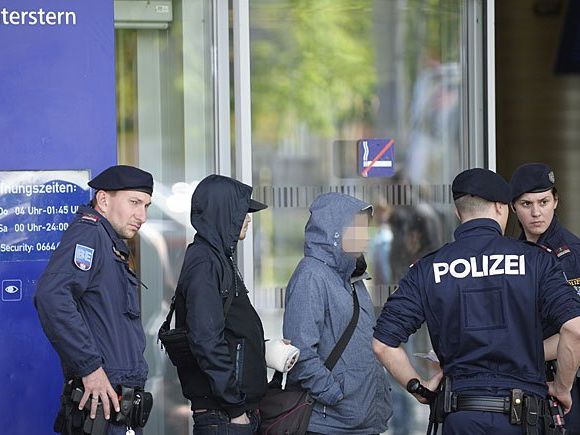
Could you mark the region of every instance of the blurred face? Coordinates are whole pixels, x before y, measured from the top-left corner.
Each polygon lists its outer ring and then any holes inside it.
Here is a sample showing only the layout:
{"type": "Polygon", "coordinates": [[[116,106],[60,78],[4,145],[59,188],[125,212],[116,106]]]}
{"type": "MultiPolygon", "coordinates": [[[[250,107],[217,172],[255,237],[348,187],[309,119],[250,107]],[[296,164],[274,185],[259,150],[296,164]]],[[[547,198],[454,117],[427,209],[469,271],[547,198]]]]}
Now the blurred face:
{"type": "Polygon", "coordinates": [[[342,243],[343,251],[351,254],[359,255],[364,252],[367,251],[370,239],[369,230],[369,217],[367,213],[358,213],[355,217],[352,223],[343,229],[343,239],[342,243]]]}
{"type": "Polygon", "coordinates": [[[247,213],[245,218],[240,232],[239,239],[240,240],[245,240],[249,225],[251,222],[251,217],[249,213],[247,213]]]}
{"type": "Polygon", "coordinates": [[[145,192],[124,190],[111,192],[103,191],[98,191],[96,195],[96,208],[110,223],[119,236],[124,239],[129,239],[133,238],[140,228],[142,224],[146,222],[147,218],[147,211],[151,203],[151,196],[145,192]]]}
{"type": "Polygon", "coordinates": [[[527,240],[536,242],[539,238],[547,229],[552,221],[559,200],[553,196],[552,190],[547,192],[531,193],[526,193],[519,197],[514,203],[514,210],[520,223],[522,224],[527,240]]]}

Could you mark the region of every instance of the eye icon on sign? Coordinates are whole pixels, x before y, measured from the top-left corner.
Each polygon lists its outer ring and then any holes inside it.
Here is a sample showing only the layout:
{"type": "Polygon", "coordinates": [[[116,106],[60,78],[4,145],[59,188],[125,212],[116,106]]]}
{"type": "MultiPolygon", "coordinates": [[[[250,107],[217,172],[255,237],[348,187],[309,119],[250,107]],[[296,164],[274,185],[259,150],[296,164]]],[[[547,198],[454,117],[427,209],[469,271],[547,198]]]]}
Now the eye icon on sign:
{"type": "Polygon", "coordinates": [[[6,293],[12,294],[16,293],[20,290],[17,286],[11,285],[9,286],[8,286],[4,289],[6,293]]]}
{"type": "Polygon", "coordinates": [[[8,280],[2,280],[2,301],[10,302],[17,301],[22,301],[22,281],[18,279],[12,279],[8,280]]]}

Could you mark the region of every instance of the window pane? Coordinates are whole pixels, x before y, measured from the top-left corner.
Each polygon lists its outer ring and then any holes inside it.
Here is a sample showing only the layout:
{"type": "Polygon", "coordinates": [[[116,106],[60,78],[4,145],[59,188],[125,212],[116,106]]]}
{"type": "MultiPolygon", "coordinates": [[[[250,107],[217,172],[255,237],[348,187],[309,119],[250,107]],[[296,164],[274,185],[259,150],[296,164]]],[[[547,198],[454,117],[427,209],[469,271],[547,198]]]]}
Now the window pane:
{"type": "MultiPolygon", "coordinates": [[[[434,220],[430,239],[405,244],[411,258],[450,238],[455,224],[448,185],[464,164],[468,144],[463,142],[463,119],[461,115],[466,97],[462,90],[463,77],[461,64],[463,1],[368,1],[353,0],[300,2],[253,0],[251,6],[252,105],[254,185],[258,196],[271,206],[258,216],[259,241],[258,302],[266,306],[274,303],[268,297],[276,287],[283,287],[302,252],[302,230],[308,215],[307,208],[316,195],[325,191],[336,190],[357,196],[378,206],[377,221],[391,218],[398,222],[398,214],[409,213],[417,220],[434,220]],[[361,177],[357,172],[357,142],[364,138],[394,138],[394,175],[389,177],[361,177]]],[[[402,272],[395,269],[389,283],[396,283],[402,272]]]]}
{"type": "MultiPolygon", "coordinates": [[[[198,181],[214,171],[214,112],[212,66],[211,57],[213,38],[211,3],[203,0],[173,1],[173,19],[168,30],[116,30],[118,141],[119,163],[136,165],[152,173],[155,181],[153,201],[148,214],[148,221],[141,229],[138,242],[133,251],[137,254],[136,263],[142,281],[148,288],[141,291],[142,319],[147,338],[146,356],[149,366],[149,377],[147,388],[154,393],[155,403],[144,433],[174,435],[191,434],[192,419],[189,402],[183,397],[176,370],[157,343],[157,332],[169,309],[169,303],[174,292],[187,245],[193,239],[193,232],[189,219],[191,193],[198,181]]],[[[138,1],[134,7],[143,7],[138,1]]]]}
{"type": "MultiPolygon", "coordinates": [[[[270,208],[255,215],[255,301],[271,335],[280,334],[285,286],[303,253],[303,235],[310,203],[321,192],[338,191],[358,197],[375,205],[373,247],[366,257],[373,280],[367,284],[378,311],[412,262],[451,239],[456,220],[450,194],[450,182],[466,165],[470,145],[465,140],[467,127],[464,115],[467,99],[464,92],[466,39],[465,1],[456,0],[338,0],[330,1],[251,0],[250,4],[252,105],[253,177],[256,198],[269,204],[270,208]],[[376,177],[372,166],[363,177],[364,139],[382,139],[383,149],[391,138],[395,142],[389,149],[392,174],[376,177]]],[[[396,401],[402,408],[394,411],[406,424],[393,420],[391,427],[401,430],[423,429],[418,417],[424,410],[415,406],[409,395],[402,394],[396,401]]],[[[423,329],[409,342],[408,353],[427,352],[431,346],[423,329]]],[[[366,161],[372,162],[379,150],[371,150],[366,161]]]]}

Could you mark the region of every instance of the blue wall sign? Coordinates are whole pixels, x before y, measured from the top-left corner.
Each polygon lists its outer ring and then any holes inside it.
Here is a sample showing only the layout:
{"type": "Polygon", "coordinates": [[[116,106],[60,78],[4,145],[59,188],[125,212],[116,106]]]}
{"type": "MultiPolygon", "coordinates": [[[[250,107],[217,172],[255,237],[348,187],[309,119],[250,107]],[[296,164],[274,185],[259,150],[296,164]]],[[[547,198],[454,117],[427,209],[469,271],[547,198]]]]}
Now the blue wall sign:
{"type": "Polygon", "coordinates": [[[361,177],[390,177],[394,175],[395,171],[395,155],[394,157],[395,144],[394,139],[385,138],[387,139],[363,139],[358,142],[358,172],[361,177]]]}
{"type": "Polygon", "coordinates": [[[0,269],[3,263],[39,261],[48,261],[52,253],[56,248],[64,232],[79,206],[89,202],[89,171],[0,171],[0,269]]]}
{"type": "Polygon", "coordinates": [[[0,198],[0,434],[50,434],[59,403],[63,379],[58,357],[45,336],[32,303],[36,283],[78,204],[88,202],[86,179],[116,162],[114,35],[113,1],[99,0],[0,0],[0,131],[2,155],[0,164],[0,198]]]}

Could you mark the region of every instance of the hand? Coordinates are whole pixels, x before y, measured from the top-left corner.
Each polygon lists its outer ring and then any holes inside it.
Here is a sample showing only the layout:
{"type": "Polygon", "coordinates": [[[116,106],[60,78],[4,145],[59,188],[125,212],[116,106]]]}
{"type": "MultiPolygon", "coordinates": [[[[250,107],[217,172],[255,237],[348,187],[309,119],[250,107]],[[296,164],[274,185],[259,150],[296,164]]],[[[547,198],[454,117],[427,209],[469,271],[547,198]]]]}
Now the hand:
{"type": "Polygon", "coordinates": [[[101,367],[86,376],[82,377],[82,381],[85,389],[84,393],[79,404],[79,409],[83,409],[87,400],[91,399],[90,412],[90,418],[93,419],[96,417],[97,404],[101,401],[103,408],[104,415],[107,420],[110,418],[110,404],[109,399],[112,401],[114,409],[119,412],[120,408],[117,394],[111,385],[106,374],[101,367]]]}
{"type": "Polygon", "coordinates": [[[559,387],[556,382],[547,382],[549,391],[548,394],[554,397],[559,403],[563,411],[565,415],[570,411],[572,404],[572,400],[570,392],[568,389],[559,387]]]}
{"type": "Polygon", "coordinates": [[[425,382],[424,386],[430,390],[432,391],[436,391],[443,377],[443,372],[440,368],[429,380],[425,382]]]}
{"type": "Polygon", "coordinates": [[[250,421],[245,412],[243,414],[230,420],[230,423],[244,425],[249,425],[250,423],[250,421]]]}
{"type": "MultiPolygon", "coordinates": [[[[427,381],[421,381],[421,383],[424,387],[433,392],[437,390],[443,376],[443,372],[440,370],[427,381]]],[[[417,394],[412,394],[420,403],[425,404],[429,404],[429,400],[422,396],[417,394]]]]}

